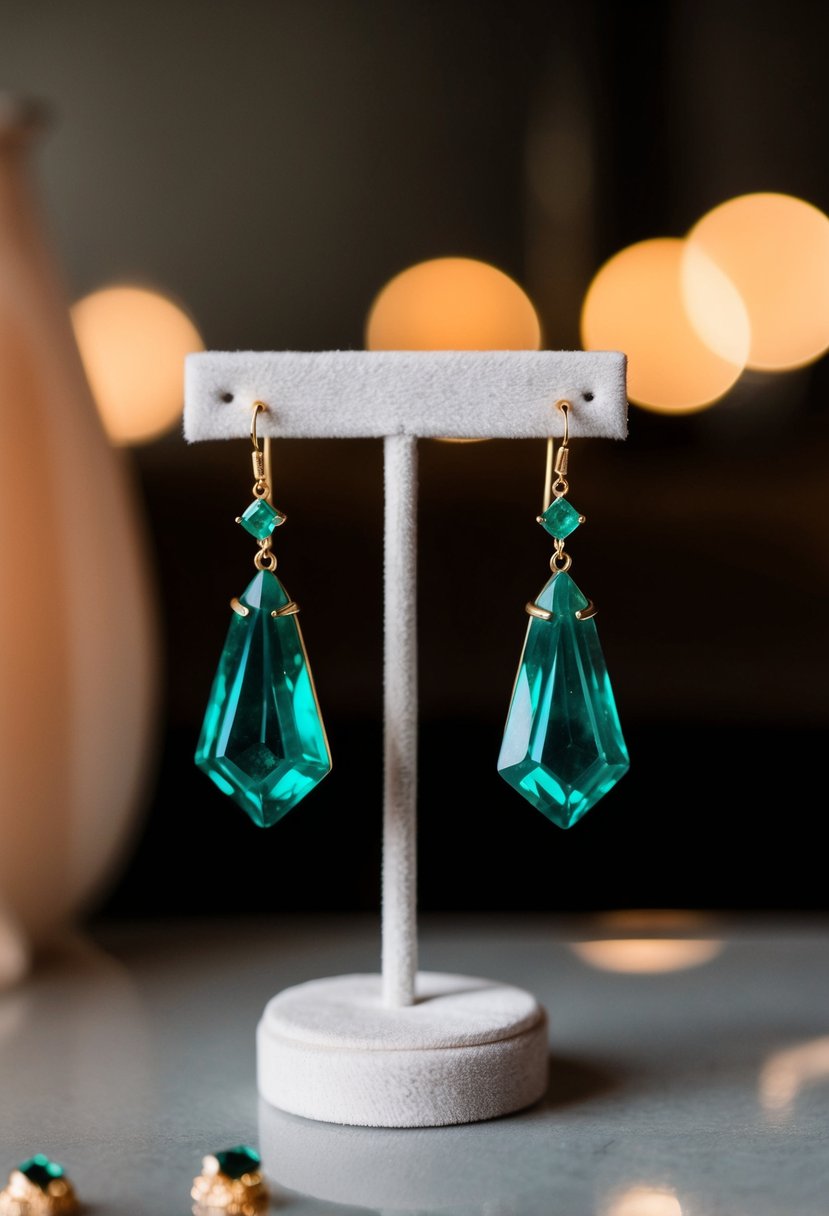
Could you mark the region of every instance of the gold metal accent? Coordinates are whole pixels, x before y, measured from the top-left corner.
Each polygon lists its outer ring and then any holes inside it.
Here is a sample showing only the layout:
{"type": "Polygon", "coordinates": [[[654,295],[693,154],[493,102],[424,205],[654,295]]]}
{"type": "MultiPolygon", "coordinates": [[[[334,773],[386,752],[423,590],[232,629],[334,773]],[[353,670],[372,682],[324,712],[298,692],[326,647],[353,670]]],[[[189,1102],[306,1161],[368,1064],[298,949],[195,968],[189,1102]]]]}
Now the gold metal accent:
{"type": "MultiPolygon", "coordinates": [[[[563,419],[563,435],[560,447],[554,460],[554,443],[551,436],[547,439],[545,478],[544,511],[549,507],[553,496],[557,499],[563,497],[569,491],[569,484],[566,476],[569,462],[569,413],[572,408],[572,403],[565,399],[559,399],[555,404],[563,419]],[[557,475],[555,482],[549,485],[553,470],[557,475]]],[[[555,551],[550,559],[550,569],[554,575],[568,571],[572,564],[572,558],[564,549],[564,539],[555,538],[555,551]]],[[[548,620],[555,614],[542,609],[532,601],[527,603],[526,610],[530,616],[548,620]]],[[[587,607],[574,613],[577,620],[582,621],[590,619],[598,613],[593,601],[588,601],[587,607]]],[[[586,516],[578,515],[579,524],[586,524],[586,516]]],[[[543,524],[543,516],[537,516],[537,522],[543,524]]]]}
{"type": "Polygon", "coordinates": [[[256,498],[265,498],[272,506],[271,454],[270,449],[270,439],[265,437],[261,448],[257,431],[257,422],[259,414],[268,411],[268,406],[262,400],[256,400],[253,404],[252,409],[250,433],[253,447],[252,458],[252,465],[255,482],[253,489],[253,493],[256,498]]]}
{"type": "Polygon", "coordinates": [[[554,574],[566,572],[570,567],[572,563],[572,558],[565,551],[563,539],[555,538],[555,551],[550,560],[550,569],[554,574]]]}
{"type": "MultiPolygon", "coordinates": [[[[552,491],[551,489],[554,453],[554,440],[551,435],[547,440],[546,451],[543,504],[542,513],[546,511],[551,504],[552,496],[552,491]]],[[[541,517],[537,517],[538,523],[542,522],[541,517]]]]}
{"type": "Polygon", "coordinates": [[[256,400],[252,406],[252,410],[250,432],[251,440],[255,451],[260,451],[259,442],[257,432],[257,420],[260,413],[266,412],[268,408],[266,404],[260,400],[256,400]]]}
{"type": "Polygon", "coordinates": [[[264,477],[267,488],[266,499],[271,506],[273,506],[273,484],[272,457],[272,447],[270,437],[265,437],[263,441],[264,467],[264,477]]]}
{"type": "Polygon", "coordinates": [[[240,601],[237,597],[233,597],[230,602],[230,607],[235,613],[241,617],[246,617],[250,615],[250,609],[240,601]]]}
{"type": "Polygon", "coordinates": [[[266,1211],[269,1203],[269,1194],[260,1171],[251,1171],[234,1180],[221,1172],[217,1158],[211,1154],[203,1158],[201,1174],[194,1179],[191,1190],[191,1198],[196,1202],[193,1211],[196,1216],[206,1216],[210,1213],[222,1212],[229,1216],[258,1216],[266,1211]]]}
{"type": "Polygon", "coordinates": [[[44,1190],[31,1181],[20,1171],[15,1169],[10,1174],[7,1186],[0,1193],[0,1216],[72,1216],[79,1211],[79,1204],[72,1185],[66,1177],[51,1180],[44,1190]]]}
{"type": "Polygon", "coordinates": [[[567,447],[569,440],[569,428],[568,415],[572,405],[570,401],[566,399],[560,399],[555,403],[556,407],[562,415],[563,419],[563,431],[562,446],[567,447]]]}
{"type": "Polygon", "coordinates": [[[270,614],[272,618],[277,618],[295,615],[300,612],[300,605],[295,601],[290,601],[289,603],[279,610],[272,610],[270,614]]]}
{"type": "Polygon", "coordinates": [[[568,399],[560,399],[555,402],[555,406],[563,416],[563,435],[561,445],[556,456],[553,436],[549,436],[547,440],[542,514],[548,509],[554,496],[558,498],[564,496],[569,488],[566,478],[569,450],[569,426],[568,415],[572,405],[568,399]],[[556,482],[551,485],[553,470],[558,474],[556,482]]]}
{"type": "Polygon", "coordinates": [[[529,601],[525,606],[525,611],[532,617],[542,620],[549,621],[553,619],[554,613],[546,609],[542,608],[533,601],[529,601]]]}
{"type": "Polygon", "coordinates": [[[264,570],[274,572],[277,567],[277,560],[276,556],[269,547],[262,546],[257,552],[254,558],[255,567],[260,571],[264,570]]]}
{"type": "Polygon", "coordinates": [[[569,485],[566,476],[569,458],[569,412],[572,407],[570,402],[566,399],[558,399],[555,404],[563,419],[563,437],[556,456],[553,461],[554,443],[552,437],[548,438],[545,472],[544,507],[545,512],[549,506],[553,497],[560,498],[566,495],[569,489],[569,485]],[[553,470],[557,475],[556,480],[551,484],[553,470]]]}
{"type": "Polygon", "coordinates": [[[241,516],[236,516],[235,519],[236,524],[241,524],[242,520],[241,516]]]}
{"type": "Polygon", "coordinates": [[[598,610],[592,601],[589,601],[587,607],[575,612],[575,616],[577,620],[582,621],[590,619],[596,616],[598,610]]]}

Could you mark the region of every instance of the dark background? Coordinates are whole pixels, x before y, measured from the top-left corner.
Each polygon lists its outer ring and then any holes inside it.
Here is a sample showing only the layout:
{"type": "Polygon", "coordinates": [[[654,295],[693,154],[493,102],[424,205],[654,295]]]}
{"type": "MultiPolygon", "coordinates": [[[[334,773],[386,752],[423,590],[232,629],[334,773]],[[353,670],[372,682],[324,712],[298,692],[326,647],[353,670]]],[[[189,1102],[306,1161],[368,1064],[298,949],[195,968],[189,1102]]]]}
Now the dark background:
{"type": "MultiPolygon", "coordinates": [[[[541,313],[547,348],[576,347],[582,294],[601,262],[624,245],[655,235],[682,235],[706,209],[737,193],[780,189],[829,210],[825,5],[697,1],[651,4],[310,0],[235,3],[0,0],[0,81],[53,102],[58,120],[41,156],[41,185],[73,298],[113,280],[147,283],[181,298],[212,349],[360,348],[366,314],[376,290],[405,265],[441,254],[490,260],[525,285],[541,313]]],[[[827,360],[786,376],[747,375],[725,401],[698,415],[671,418],[632,409],[629,442],[574,444],[571,487],[591,523],[572,539],[578,581],[601,608],[599,625],[633,762],[629,776],[571,832],[561,833],[500,781],[494,763],[526,621],[522,605],[545,581],[550,543],[534,522],[544,469],[540,443],[423,444],[420,528],[421,713],[421,901],[427,909],[578,909],[661,906],[816,909],[827,906],[826,750],[827,462],[827,360]]],[[[249,499],[249,457],[241,444],[207,444],[190,449],[176,434],[132,452],[155,549],[167,660],[160,763],[143,840],[103,911],[111,915],[370,908],[379,902],[382,450],[377,442],[285,442],[276,448],[277,500],[291,519],[279,536],[280,574],[303,607],[303,625],[331,738],[335,772],[277,828],[261,833],[191,765],[200,719],[227,624],[227,600],[248,582],[252,547],[232,521],[249,499]]]]}

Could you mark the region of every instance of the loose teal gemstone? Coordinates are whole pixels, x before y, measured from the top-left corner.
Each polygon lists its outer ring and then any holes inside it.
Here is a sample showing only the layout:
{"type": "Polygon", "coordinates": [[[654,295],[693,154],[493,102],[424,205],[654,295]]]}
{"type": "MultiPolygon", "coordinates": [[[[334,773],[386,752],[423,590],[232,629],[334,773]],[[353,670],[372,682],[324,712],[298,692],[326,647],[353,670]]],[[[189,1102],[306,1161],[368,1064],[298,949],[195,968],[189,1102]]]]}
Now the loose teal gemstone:
{"type": "Polygon", "coordinates": [[[497,767],[503,778],[549,819],[564,829],[574,825],[629,769],[629,760],[594,619],[578,620],[575,613],[586,608],[589,602],[566,572],[554,575],[534,602],[554,614],[550,622],[531,617],[515,683],[497,767]]]}
{"type": "Polygon", "coordinates": [[[222,1174],[231,1179],[239,1179],[246,1174],[258,1172],[261,1165],[261,1158],[257,1151],[247,1145],[240,1145],[214,1154],[222,1174]]]}
{"type": "Polygon", "coordinates": [[[45,1192],[53,1181],[64,1178],[65,1172],[63,1166],[50,1160],[45,1154],[37,1154],[20,1164],[17,1168],[30,1182],[41,1190],[45,1192]]]}
{"type": "Polygon", "coordinates": [[[580,513],[563,497],[554,500],[538,519],[548,533],[557,539],[564,539],[568,536],[584,521],[580,513]]]}
{"type": "Polygon", "coordinates": [[[275,529],[285,521],[285,515],[273,506],[264,498],[259,498],[254,500],[241,516],[238,521],[247,531],[257,539],[262,540],[272,535],[275,529]]]}
{"type": "Polygon", "coordinates": [[[331,759],[297,616],[271,617],[291,601],[275,574],[261,570],[239,599],[249,610],[248,616],[233,615],[210,695],[195,758],[196,765],[241,806],[258,826],[272,826],[297,804],[331,769],[331,759]]]}

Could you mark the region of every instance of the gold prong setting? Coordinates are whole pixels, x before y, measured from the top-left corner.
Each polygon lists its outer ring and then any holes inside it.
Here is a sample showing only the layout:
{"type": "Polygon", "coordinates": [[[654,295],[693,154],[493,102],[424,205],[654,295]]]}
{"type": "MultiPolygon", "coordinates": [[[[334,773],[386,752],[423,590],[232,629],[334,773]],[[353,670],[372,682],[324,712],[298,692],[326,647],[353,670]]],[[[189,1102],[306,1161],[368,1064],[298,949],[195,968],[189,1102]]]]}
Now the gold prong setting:
{"type": "Polygon", "coordinates": [[[286,617],[298,614],[300,610],[299,604],[295,601],[291,601],[283,607],[277,610],[272,610],[270,614],[272,618],[277,618],[286,617]]]}
{"type": "Polygon", "coordinates": [[[238,597],[233,597],[230,601],[230,606],[234,613],[243,618],[250,616],[250,608],[243,604],[238,597]]]}
{"type": "Polygon", "coordinates": [[[553,618],[555,614],[551,611],[543,608],[533,601],[528,601],[525,606],[525,611],[533,618],[550,622],[553,618]]]}
{"type": "MultiPolygon", "coordinates": [[[[555,615],[552,611],[543,608],[533,601],[529,601],[525,606],[525,612],[533,618],[549,622],[554,619],[555,615]]],[[[580,621],[585,621],[591,619],[597,615],[598,610],[592,600],[584,609],[578,610],[574,613],[576,619],[580,621]]]]}

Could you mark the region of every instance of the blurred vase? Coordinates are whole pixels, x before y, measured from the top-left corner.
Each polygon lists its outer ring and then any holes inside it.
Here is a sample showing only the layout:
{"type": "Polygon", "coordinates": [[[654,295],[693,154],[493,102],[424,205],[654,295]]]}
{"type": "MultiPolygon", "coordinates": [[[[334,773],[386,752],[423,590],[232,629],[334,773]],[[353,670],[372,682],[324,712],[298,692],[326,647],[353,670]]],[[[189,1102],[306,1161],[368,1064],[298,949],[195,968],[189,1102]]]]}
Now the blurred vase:
{"type": "Polygon", "coordinates": [[[43,236],[28,166],[29,146],[39,123],[36,108],[0,95],[0,556],[2,563],[0,619],[0,984],[19,967],[27,945],[40,942],[78,913],[106,881],[125,852],[134,827],[150,751],[157,676],[155,620],[139,518],[125,458],[106,439],[81,366],[58,269],[43,236]]]}

